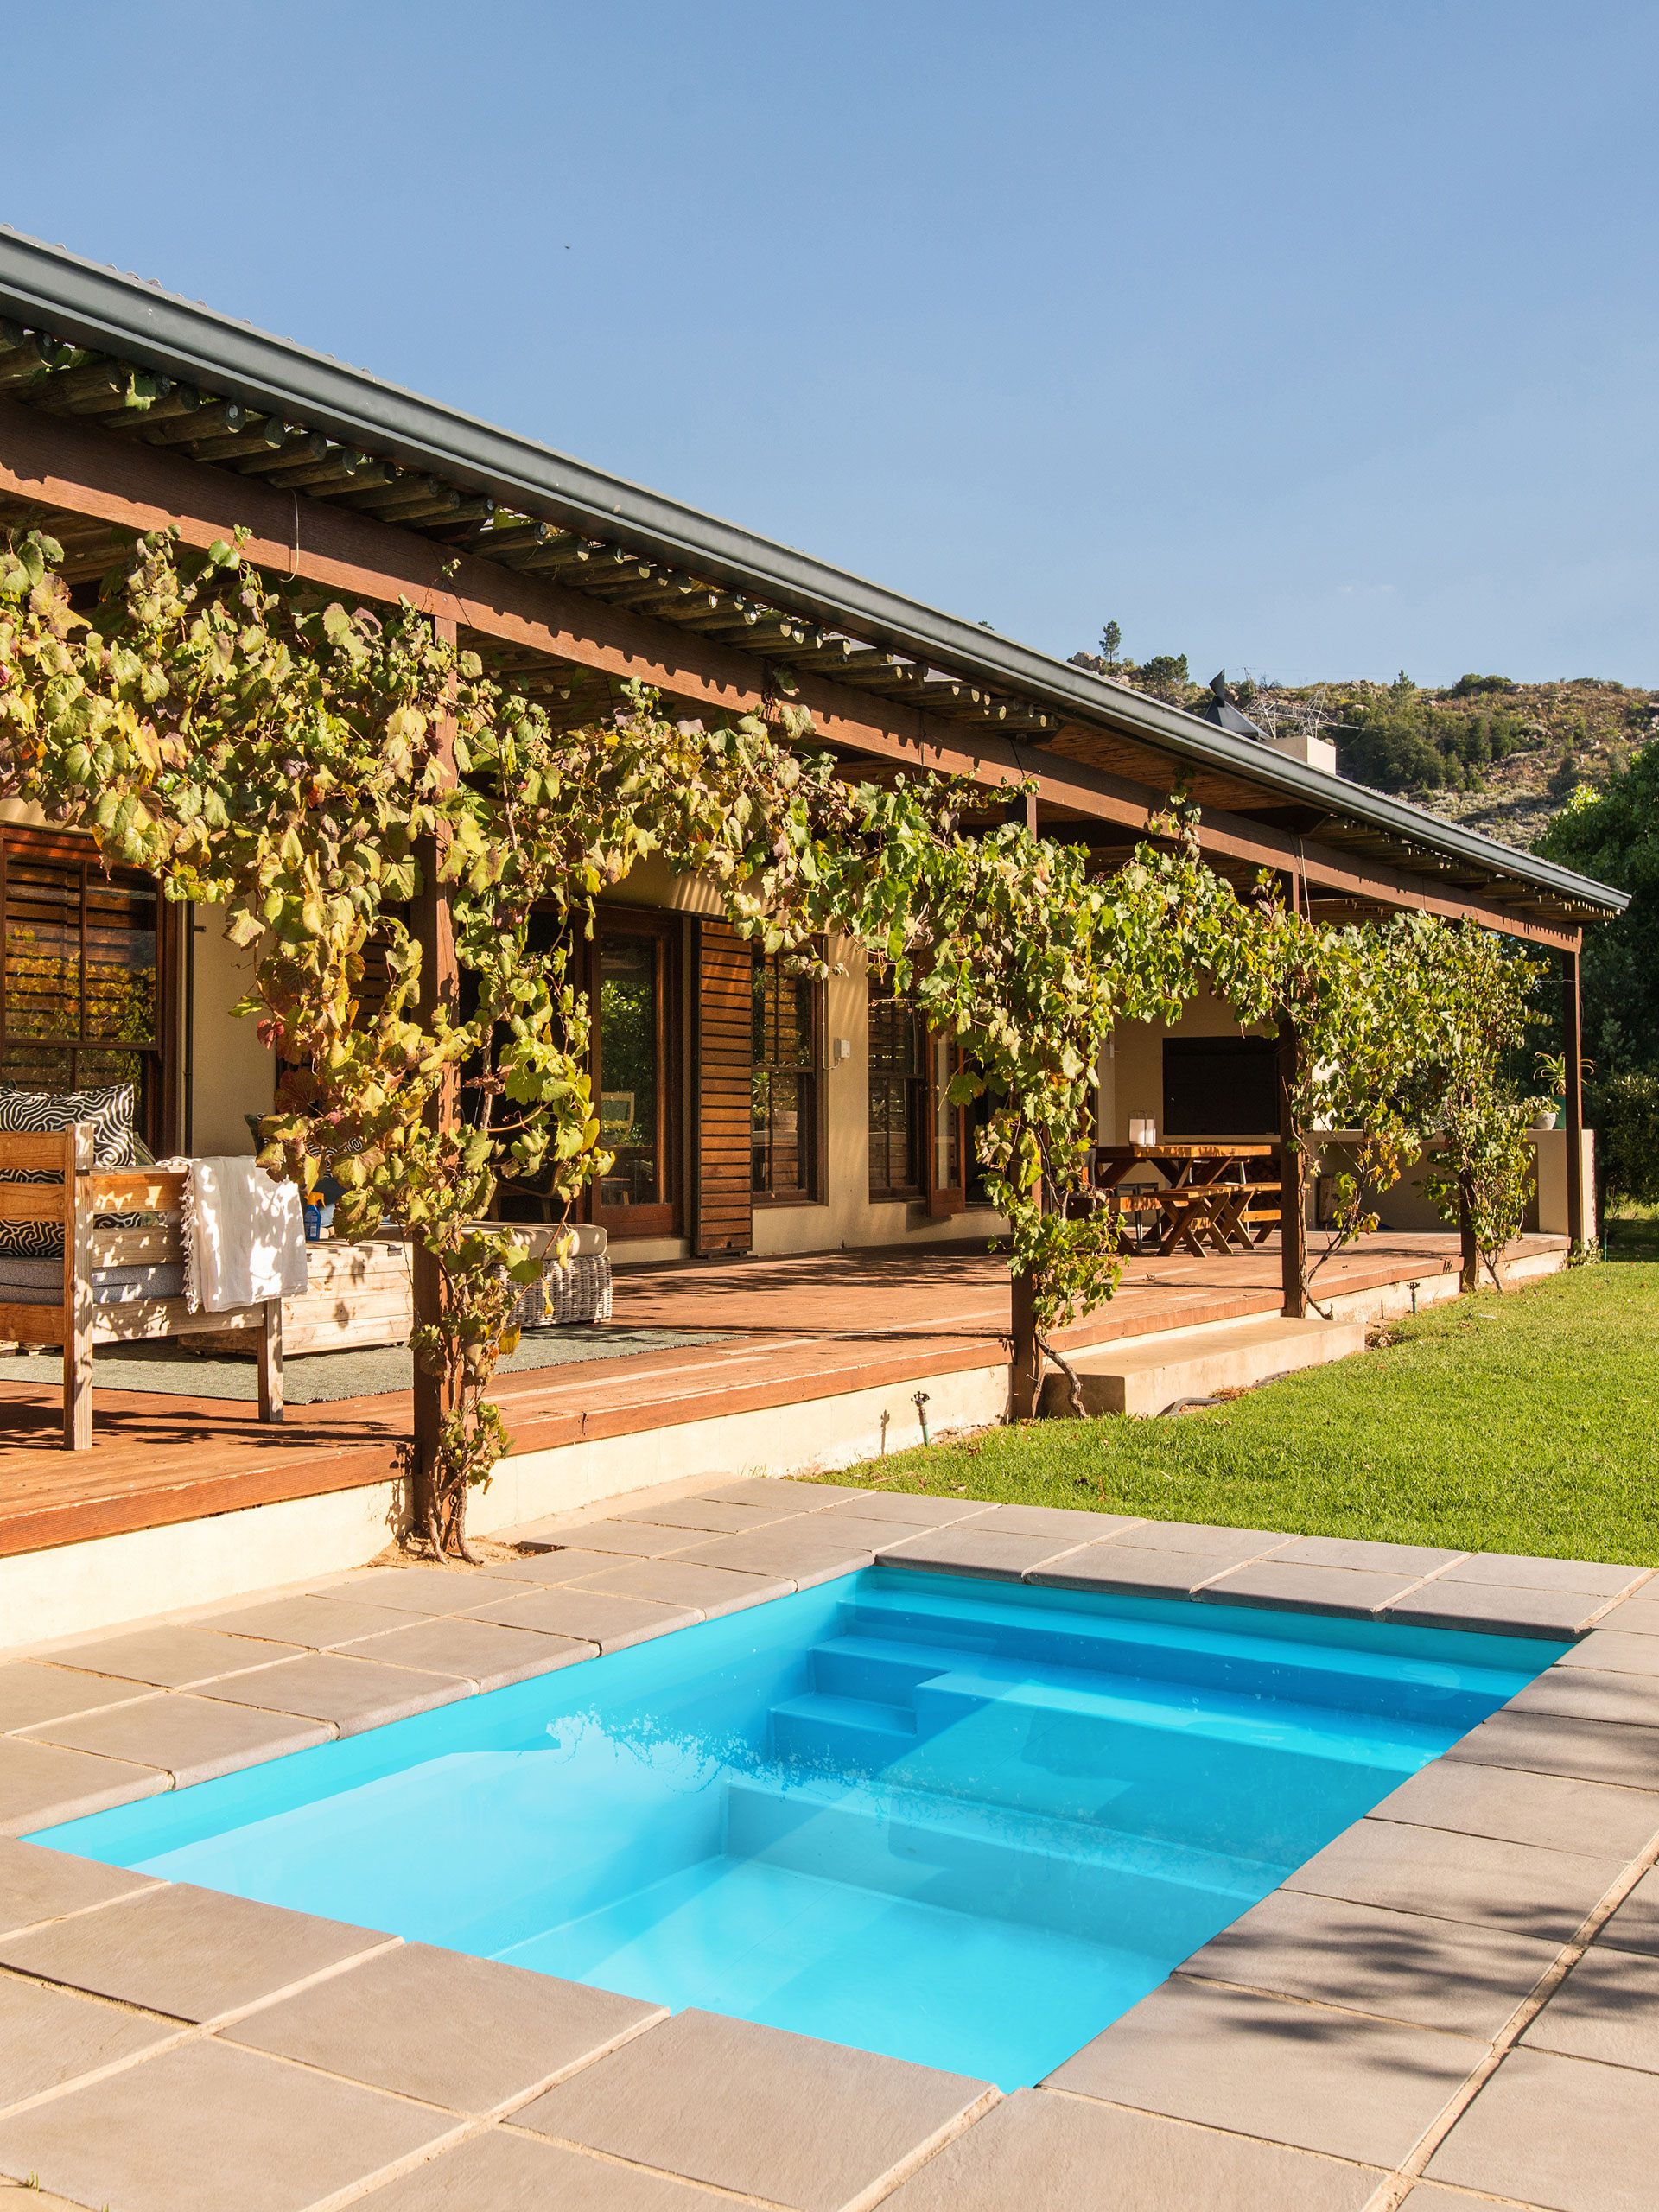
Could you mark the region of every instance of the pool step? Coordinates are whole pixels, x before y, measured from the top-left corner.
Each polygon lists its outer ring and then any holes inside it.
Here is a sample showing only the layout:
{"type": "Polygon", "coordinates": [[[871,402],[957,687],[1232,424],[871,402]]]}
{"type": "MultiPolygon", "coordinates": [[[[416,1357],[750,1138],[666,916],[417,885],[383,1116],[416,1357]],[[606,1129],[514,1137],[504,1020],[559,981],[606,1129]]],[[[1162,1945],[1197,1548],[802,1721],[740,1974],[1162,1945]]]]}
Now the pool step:
{"type": "Polygon", "coordinates": [[[1106,1829],[1036,1812],[965,1803],[877,1782],[849,1783],[785,1774],[731,1781],[726,1797],[726,1853],[955,1910],[1041,1925],[1130,1949],[1185,1953],[1282,1881],[1290,1866],[1106,1829]]]}
{"type": "MultiPolygon", "coordinates": [[[[1077,1370],[1086,1413],[1156,1415],[1179,1401],[1251,1386],[1273,1376],[1359,1353],[1365,1350],[1365,1324],[1268,1317],[1240,1322],[1205,1325],[1152,1338],[1133,1338],[1067,1354],[1069,1363],[1077,1370]]],[[[1041,1411],[1050,1417],[1073,1415],[1070,1386],[1065,1374],[1054,1370],[1046,1378],[1041,1411]]]]}
{"type": "Polygon", "coordinates": [[[1408,1714],[1464,1732],[1525,1686],[1535,1662],[1519,1652],[1514,1669],[1400,1652],[1398,1630],[1380,1632],[1369,1622],[1344,1625],[1338,1639],[1317,1640],[1313,1630],[1333,1630],[1333,1623],[1255,1613],[1248,1629],[1233,1626],[1222,1610],[1133,1599],[1116,1600],[1109,1608],[1033,1604],[1022,1595],[981,1586],[972,1614],[962,1609],[960,1592],[948,1579],[884,1573],[839,1607],[842,1635],[819,1646],[879,1664],[884,1649],[907,1663],[934,1658],[940,1671],[976,1654],[1021,1662],[1033,1673],[1056,1666],[1097,1675],[1106,1688],[1115,1680],[1183,1684],[1206,1696],[1217,1690],[1361,1713],[1408,1714]]]}
{"type": "Polygon", "coordinates": [[[876,1771],[916,1745],[917,1716],[912,1707],[883,1704],[859,1698],[813,1692],[776,1704],[770,1709],[774,1756],[820,1766],[850,1766],[860,1771],[876,1771]]]}
{"type": "Polygon", "coordinates": [[[858,1777],[950,1802],[1091,1825],[1103,1822],[1147,1838],[1185,1836],[1203,1848],[1297,1862],[1317,1845],[1333,1805],[1356,1817],[1452,1739],[1446,1726],[1330,1713],[1297,1702],[947,1648],[895,1647],[887,1655],[863,1638],[830,1638],[812,1653],[814,1679],[840,1681],[840,1692],[816,1688],[772,1707],[771,1756],[808,1777],[858,1777]],[[906,1705],[892,1702],[900,1666],[911,1684],[906,1705]],[[861,1681],[886,1696],[857,1695],[861,1681]]]}
{"type": "Polygon", "coordinates": [[[1185,1634],[1143,1621],[1069,1619],[1065,1614],[1017,1622],[988,1649],[983,1624],[962,1624],[938,1614],[849,1600],[842,1610],[850,1631],[813,1646],[811,1681],[817,1689],[901,1707],[912,1702],[918,1683],[984,1661],[1031,1676],[1058,1668],[1112,1694],[1135,1697],[1138,1690],[1173,1690],[1196,1704],[1217,1697],[1255,1697],[1342,1712],[1399,1714],[1402,1707],[1436,1726],[1469,1730],[1520,1686],[1520,1677],[1466,1691],[1452,1669],[1423,1661],[1406,1683],[1370,1653],[1325,1650],[1195,1626],[1185,1634]]]}

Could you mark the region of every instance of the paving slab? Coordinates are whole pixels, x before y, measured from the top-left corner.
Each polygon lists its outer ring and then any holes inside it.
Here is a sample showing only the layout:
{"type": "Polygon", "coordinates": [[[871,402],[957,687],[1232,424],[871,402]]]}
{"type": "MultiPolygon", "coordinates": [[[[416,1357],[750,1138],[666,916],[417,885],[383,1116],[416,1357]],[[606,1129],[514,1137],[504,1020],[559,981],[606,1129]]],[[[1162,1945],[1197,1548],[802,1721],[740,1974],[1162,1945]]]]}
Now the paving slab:
{"type": "Polygon", "coordinates": [[[696,1621],[700,1616],[697,1611],[564,1586],[526,1586],[519,1595],[481,1608],[474,1619],[566,1640],[580,1640],[603,1651],[622,1649],[696,1621]]]}
{"type": "Polygon", "coordinates": [[[1282,1563],[1276,1554],[1228,1572],[1197,1593],[1205,1602],[1311,1611],[1365,1618],[1397,1599],[1419,1580],[1413,1574],[1309,1564],[1282,1563]]]}
{"type": "Polygon", "coordinates": [[[652,2028],[515,2113],[513,2126],[800,2212],[835,2212],[868,2200],[995,2094],[986,2083],[695,2009],[652,2028]]]}
{"type": "Polygon", "coordinates": [[[715,2212],[732,2201],[664,2176],[629,2168],[505,2128],[493,2128],[429,2159],[366,2199],[371,2212],[715,2212]]]}
{"type": "Polygon", "coordinates": [[[1653,1600],[1649,1594],[1654,1586],[1648,1584],[1640,1586],[1631,1597],[1624,1599],[1602,1617],[1603,1624],[1609,1630],[1625,1633],[1659,1637],[1659,1603],[1653,1600]]]}
{"type": "Polygon", "coordinates": [[[661,2006],[501,1963],[418,1943],[389,1948],[252,2014],[226,2032],[227,2040],[462,2113],[487,2115],[570,2073],[666,2014],[661,2006]]]}
{"type": "Polygon", "coordinates": [[[28,2179],[16,2180],[0,2175],[0,2191],[11,2200],[12,2212],[88,2212],[88,2207],[71,2203],[70,2200],[55,2193],[41,2190],[28,2179]],[[26,2204],[16,2192],[29,2191],[26,2204]]]}
{"type": "Polygon", "coordinates": [[[384,1605],[354,1602],[343,1593],[330,1596],[297,1595],[239,1608],[205,1618],[197,1625],[225,1634],[274,1640],[308,1649],[323,1649],[404,1624],[408,1613],[384,1605]]]}
{"type": "Polygon", "coordinates": [[[1357,1571],[1395,1573],[1414,1579],[1427,1576],[1468,1555],[1459,1551],[1431,1547],[1329,1537],[1298,1537],[1274,1555],[1286,1564],[1331,1567],[1357,1571]]]}
{"type": "MultiPolygon", "coordinates": [[[[1488,2196],[1477,2194],[1432,2182],[1417,2182],[1404,2202],[1409,2212],[1494,2212],[1495,2200],[1488,2196]]],[[[1500,2212],[1513,2212],[1513,2200],[1510,2205],[1500,2209],[1500,2212]]]]}
{"type": "Polygon", "coordinates": [[[690,1606],[709,1619],[793,1592],[791,1580],[674,1560],[638,1560],[611,1565],[606,1571],[583,1576],[575,1586],[652,1602],[690,1606]]]}
{"type": "Polygon", "coordinates": [[[0,2122],[0,2167],[16,2173],[38,2172],[42,2184],[87,2206],[108,2206],[115,2212],[297,2212],[385,2171],[454,2129],[453,2116],[286,2065],[213,2039],[199,2038],[0,2122]]]}
{"type": "Polygon", "coordinates": [[[423,1673],[409,1667],[331,1652],[318,1653],[267,1667],[210,1687],[213,1700],[270,1712],[308,1717],[329,1723],[341,1738],[402,1719],[470,1694],[470,1685],[441,1673],[423,1673]]]}
{"type": "Polygon", "coordinates": [[[331,1583],[315,1585],[312,1595],[359,1605],[368,1604],[408,1613],[436,1616],[463,1612],[490,1598],[503,1593],[499,1576],[506,1572],[505,1563],[500,1572],[488,1573],[459,1566],[450,1568],[426,1566],[398,1567],[364,1570],[331,1583]]]}
{"type": "MultiPolygon", "coordinates": [[[[592,1645],[572,1636],[537,1632],[528,1624],[509,1625],[493,1619],[459,1617],[427,1618],[346,1647],[344,1656],[420,1670],[469,1683],[482,1692],[533,1677],[592,1656],[592,1645]]],[[[524,1601],[521,1595],[502,1600],[503,1607],[524,1601]]]]}
{"type": "Polygon", "coordinates": [[[153,1684],[124,1681],[44,1662],[23,1661],[0,1666],[0,1733],[24,1729],[37,1723],[118,1703],[160,1694],[153,1684]]]}
{"type": "Polygon", "coordinates": [[[1281,1890],[1261,1902],[1184,1962],[1180,1974],[1490,2040],[1498,2033],[1560,1955],[1558,1943],[1319,1896],[1281,1890]]]}
{"type": "Polygon", "coordinates": [[[726,1503],[709,1498],[689,1498],[638,1507],[615,1516],[616,1520],[723,1534],[746,1533],[758,1528],[779,1526],[798,1515],[799,1507],[791,1505],[771,1510],[763,1506],[726,1503]]]}
{"type": "Polygon", "coordinates": [[[1659,1639],[1645,1634],[1622,1631],[1614,1615],[1607,1625],[1599,1626],[1559,1660],[1551,1672],[1573,1671],[1581,1669],[1606,1673],[1619,1673],[1659,1680],[1659,1639]]]}
{"type": "Polygon", "coordinates": [[[1032,1570],[1056,1562],[1078,1548],[1078,1540],[1068,1531],[1034,1535],[973,1522],[917,1533],[877,1553],[881,1563],[924,1572],[1018,1581],[1032,1570]]]}
{"type": "Polygon", "coordinates": [[[181,1688],[296,1654],[298,1647],[278,1641],[257,1643],[188,1625],[162,1624],[117,1637],[81,1642],[58,1650],[52,1656],[62,1665],[158,1688],[181,1688]]]}
{"type": "Polygon", "coordinates": [[[992,1510],[985,1501],[913,1493],[870,1490],[854,1493],[851,1499],[842,1499],[830,1510],[834,1516],[843,1518],[854,1517],[910,1523],[920,1527],[931,1527],[983,1516],[992,1510]]]}
{"type": "Polygon", "coordinates": [[[608,1555],[650,1557],[662,1557],[697,1541],[697,1532],[634,1520],[603,1518],[558,1530],[556,1540],[560,1548],[582,1549],[608,1555]]]}
{"type": "Polygon", "coordinates": [[[1489,1718],[1453,1745],[1443,1757],[1454,1762],[1495,1764],[1659,1792],[1659,1738],[1648,1727],[1569,1716],[1515,1713],[1506,1709],[1489,1718]]]}
{"type": "Polygon", "coordinates": [[[1629,1863],[1659,1837],[1659,1798],[1649,1792],[1494,1766],[1441,1759],[1432,1762],[1373,1808],[1370,1819],[1402,1821],[1594,1857],[1605,1856],[1629,1863]]]}
{"type": "Polygon", "coordinates": [[[1168,1550],[1130,1548],[1113,1540],[1088,1545],[1045,1566],[1028,1568],[1025,1579],[1034,1586],[1188,1598],[1205,1581],[1224,1572],[1230,1563],[1225,1556],[1212,1553],[1182,1553],[1168,1550]]]}
{"type": "Polygon", "coordinates": [[[1402,2160],[1487,2052],[1484,2042],[1242,1991],[1217,1989],[1177,1977],[1144,1999],[1048,2077],[1048,2087],[1367,2164],[1391,2168],[1402,2160]]]}
{"type": "Polygon", "coordinates": [[[1427,1920],[1459,1922],[1557,1944],[1573,1936],[1628,1863],[1617,1859],[1575,1854],[1367,1817],[1353,1825],[1296,1871],[1284,1885],[1288,1889],[1424,1916],[1427,1920]]]}
{"type": "Polygon", "coordinates": [[[843,1531],[825,1526],[825,1516],[816,1516],[774,1529],[746,1535],[706,1535],[693,1539],[691,1548],[676,1556],[688,1563],[728,1568],[741,1573],[783,1577],[801,1586],[872,1564],[877,1545],[890,1540],[897,1529],[903,1533],[903,1524],[874,1524],[880,1531],[873,1540],[861,1531],[873,1524],[860,1524],[843,1531]]]}
{"type": "Polygon", "coordinates": [[[1611,1947],[1659,1957],[1659,1872],[1651,1870],[1643,1876],[1598,1934],[1598,1941],[1611,1947]]]}
{"type": "Polygon", "coordinates": [[[178,2023],[82,1995],[41,1986],[14,1974],[0,1971],[0,2113],[172,2040],[181,2032],[178,2023]]]}
{"type": "Polygon", "coordinates": [[[1389,1608],[1388,1617],[1404,1624],[1534,1637],[1568,1642],[1585,1631],[1607,1601],[1605,1597],[1591,1593],[1452,1581],[1440,1574],[1389,1608]]]}
{"type": "Polygon", "coordinates": [[[527,1556],[499,1567],[491,1580],[491,1586],[476,1606],[464,1609],[482,1611],[499,1601],[511,1590],[566,1585],[588,1574],[622,1564],[621,1555],[576,1548],[557,1548],[527,1556]]]}
{"type": "Polygon", "coordinates": [[[154,1768],[53,1746],[20,1737],[0,1738],[0,1835],[11,1836],[81,1816],[158,1792],[169,1786],[166,1775],[154,1768]]]}
{"type": "Polygon", "coordinates": [[[118,1707],[103,1712],[48,1723],[15,1741],[46,1744],[151,1767],[171,1775],[178,1789],[334,1738],[333,1728],[325,1724],[234,1706],[207,1696],[176,1694],[118,1707]]]}
{"type": "Polygon", "coordinates": [[[1049,1536],[1069,1536],[1075,1545],[1103,1540],[1143,1524],[1141,1517],[1078,1509],[995,1505],[977,1524],[986,1531],[1049,1536]]]}
{"type": "Polygon", "coordinates": [[[1526,2046],[1659,2075],[1659,1959],[1640,1956],[1622,1949],[1594,1945],[1573,1968],[1521,2038],[1526,2046]]]}
{"type": "Polygon", "coordinates": [[[1659,1729],[1659,1677],[1633,1673],[1601,1672],[1568,1666],[1563,1661],[1548,1669],[1502,1709],[1508,1713],[1563,1715],[1659,1729]]]}
{"type": "Polygon", "coordinates": [[[1655,2202],[1656,2145],[1659,2144],[1659,2077],[1519,2047],[1509,2054],[1428,2162],[1427,2177],[1564,2212],[1641,2212],[1655,2202]]]}
{"type": "Polygon", "coordinates": [[[784,1478],[747,1478],[708,1489],[697,1494],[704,1499],[724,1503],[757,1505],[782,1511],[819,1512],[843,1501],[861,1501],[873,1494],[863,1487],[829,1484],[804,1483],[784,1478]]]}
{"type": "Polygon", "coordinates": [[[14,1840],[0,1839],[0,1936],[40,1923],[90,1910],[162,1885],[152,1877],[14,1840]]]}
{"type": "Polygon", "coordinates": [[[1044,2089],[1021,2089],[1002,2101],[931,2158],[884,2202],[886,2212],[1361,2212],[1383,2177],[1378,2170],[1044,2089]]]}
{"type": "Polygon", "coordinates": [[[75,1989],[196,2024],[219,2019],[394,1940],[384,1934],[184,1884],[161,1885],[138,1897],[0,1941],[0,1965],[75,1989]]]}
{"type": "Polygon", "coordinates": [[[1648,1580],[1653,1571],[1646,1567],[1528,1556],[1475,1553],[1447,1569],[1440,1579],[1446,1581],[1601,1595],[1605,1599],[1618,1596],[1648,1580]]]}
{"type": "Polygon", "coordinates": [[[1224,1563],[1243,1564],[1245,1560],[1278,1551],[1296,1540],[1282,1532],[1215,1525],[1144,1520],[1109,1539],[1113,1543],[1141,1550],[1168,1551],[1183,1554],[1211,1554],[1217,1557],[1216,1573],[1221,1571],[1224,1563]]]}

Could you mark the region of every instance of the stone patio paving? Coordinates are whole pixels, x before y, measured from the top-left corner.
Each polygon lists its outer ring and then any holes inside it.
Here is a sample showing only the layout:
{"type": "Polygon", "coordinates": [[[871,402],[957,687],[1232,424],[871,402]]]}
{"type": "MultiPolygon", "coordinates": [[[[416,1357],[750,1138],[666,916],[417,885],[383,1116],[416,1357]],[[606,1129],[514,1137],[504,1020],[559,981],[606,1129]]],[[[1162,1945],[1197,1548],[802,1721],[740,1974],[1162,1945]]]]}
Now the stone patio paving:
{"type": "Polygon", "coordinates": [[[1493,2202],[1563,2212],[1650,2212],[1659,2186],[1659,1588],[1647,1571],[1339,1541],[766,1480],[713,1484],[518,1533],[560,1547],[474,1571],[399,1566],[56,1648],[0,1670],[0,2176],[39,2183],[16,2201],[133,2212],[318,2212],[361,2201],[388,2212],[692,2212],[725,2202],[815,2212],[1471,2212],[1493,2202]],[[1338,1838],[1034,2089],[1004,2097],[988,2084],[701,2012],[679,2013],[508,1966],[86,1862],[15,1840],[26,1832],[349,1734],[821,1582],[881,1559],[940,1572],[1573,1639],[1573,1647],[1531,1686],[1338,1838]]]}

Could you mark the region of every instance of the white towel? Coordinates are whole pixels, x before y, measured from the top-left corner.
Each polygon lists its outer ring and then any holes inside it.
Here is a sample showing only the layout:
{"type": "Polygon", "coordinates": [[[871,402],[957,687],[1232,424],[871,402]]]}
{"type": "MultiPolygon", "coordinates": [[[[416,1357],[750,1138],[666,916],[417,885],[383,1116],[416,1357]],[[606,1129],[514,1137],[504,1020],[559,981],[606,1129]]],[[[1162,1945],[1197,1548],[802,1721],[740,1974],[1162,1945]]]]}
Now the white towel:
{"type": "Polygon", "coordinates": [[[189,1159],[181,1209],[187,1301],[189,1310],[222,1313],[274,1298],[302,1294],[308,1286],[300,1193],[292,1182],[276,1182],[245,1155],[189,1159]]]}

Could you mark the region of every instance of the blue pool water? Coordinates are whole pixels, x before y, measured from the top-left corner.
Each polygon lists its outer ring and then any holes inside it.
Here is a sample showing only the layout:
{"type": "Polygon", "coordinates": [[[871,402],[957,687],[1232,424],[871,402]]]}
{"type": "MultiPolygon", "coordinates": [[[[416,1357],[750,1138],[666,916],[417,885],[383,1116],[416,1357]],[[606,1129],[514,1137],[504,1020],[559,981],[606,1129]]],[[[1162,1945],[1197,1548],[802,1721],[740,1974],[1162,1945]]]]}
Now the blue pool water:
{"type": "Polygon", "coordinates": [[[1565,1647],[1539,1642],[1153,1599],[1098,1598],[874,1567],[816,1589],[354,1738],[44,1832],[36,1840],[100,1860],[341,1919],[683,2007],[700,2006],[1016,2087],[1039,2080],[1346,1826],[1520,1688],[1565,1647]]]}

